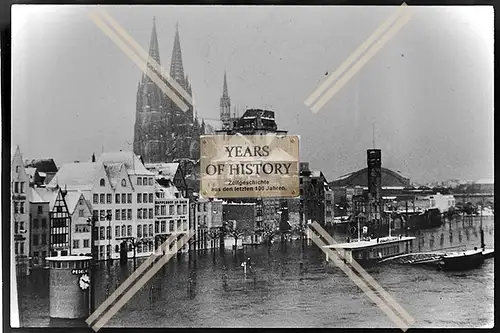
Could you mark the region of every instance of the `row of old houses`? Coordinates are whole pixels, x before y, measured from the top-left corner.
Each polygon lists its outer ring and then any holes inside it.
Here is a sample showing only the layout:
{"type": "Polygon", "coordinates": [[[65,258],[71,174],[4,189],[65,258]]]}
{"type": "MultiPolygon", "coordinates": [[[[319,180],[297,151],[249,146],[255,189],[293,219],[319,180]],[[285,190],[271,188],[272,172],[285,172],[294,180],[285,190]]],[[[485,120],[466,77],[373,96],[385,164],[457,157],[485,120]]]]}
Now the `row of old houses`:
{"type": "Polygon", "coordinates": [[[14,251],[19,275],[29,274],[31,267],[46,267],[46,257],[72,255],[95,255],[98,260],[120,259],[120,249],[125,246],[129,257],[150,255],[160,243],[173,234],[195,230],[195,236],[183,250],[195,249],[203,250],[226,245],[231,247],[236,237],[236,244],[262,242],[261,232],[266,228],[281,230],[312,222],[333,223],[333,193],[329,188],[322,172],[310,171],[307,163],[301,163],[300,182],[301,197],[291,199],[263,198],[256,201],[236,200],[227,201],[201,198],[196,192],[188,196],[184,190],[185,179],[180,163],[166,163],[144,164],[140,157],[131,152],[104,152],[97,158],[93,155],[89,161],[64,164],[49,173],[37,169],[35,164],[23,160],[21,152],[18,146],[12,158],[12,181],[11,186],[13,211],[14,251]],[[220,241],[222,225],[232,225],[232,232],[225,234],[226,241],[220,241]]]}

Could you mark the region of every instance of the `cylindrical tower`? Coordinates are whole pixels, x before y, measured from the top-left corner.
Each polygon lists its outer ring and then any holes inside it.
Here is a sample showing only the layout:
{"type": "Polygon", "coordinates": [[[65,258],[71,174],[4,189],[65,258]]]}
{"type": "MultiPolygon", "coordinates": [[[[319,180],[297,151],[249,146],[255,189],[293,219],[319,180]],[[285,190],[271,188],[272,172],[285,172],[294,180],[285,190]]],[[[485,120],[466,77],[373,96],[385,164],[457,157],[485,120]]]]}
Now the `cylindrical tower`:
{"type": "Polygon", "coordinates": [[[91,285],[89,269],[91,257],[83,256],[62,256],[58,257],[49,257],[45,259],[49,262],[50,274],[50,290],[49,294],[50,306],[50,310],[49,314],[51,318],[64,318],[71,319],[84,318],[89,316],[89,294],[91,285]]]}

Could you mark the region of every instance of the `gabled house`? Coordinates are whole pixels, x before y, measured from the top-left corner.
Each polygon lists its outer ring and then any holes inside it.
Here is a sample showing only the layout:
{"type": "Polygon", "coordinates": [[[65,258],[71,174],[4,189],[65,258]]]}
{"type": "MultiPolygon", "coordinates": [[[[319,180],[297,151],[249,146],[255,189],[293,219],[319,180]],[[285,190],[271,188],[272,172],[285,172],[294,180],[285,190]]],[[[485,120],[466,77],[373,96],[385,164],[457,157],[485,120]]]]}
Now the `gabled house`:
{"type": "Polygon", "coordinates": [[[31,267],[46,267],[46,260],[45,258],[49,256],[49,239],[50,231],[49,227],[50,215],[49,213],[50,209],[50,201],[47,197],[43,198],[39,194],[35,188],[30,187],[28,192],[30,211],[30,251],[29,255],[31,259],[31,267]]]}
{"type": "Polygon", "coordinates": [[[14,237],[12,247],[15,252],[15,257],[17,276],[29,275],[30,234],[29,215],[29,202],[27,194],[29,187],[29,177],[25,170],[21,152],[18,145],[12,152],[11,167],[11,182],[10,186],[13,222],[11,220],[11,229],[14,237]]]}
{"type": "Polygon", "coordinates": [[[92,216],[92,209],[90,203],[85,198],[82,192],[68,191],[66,194],[65,199],[71,219],[70,236],[71,244],[70,251],[70,255],[91,255],[91,225],[90,220],[92,216]]]}

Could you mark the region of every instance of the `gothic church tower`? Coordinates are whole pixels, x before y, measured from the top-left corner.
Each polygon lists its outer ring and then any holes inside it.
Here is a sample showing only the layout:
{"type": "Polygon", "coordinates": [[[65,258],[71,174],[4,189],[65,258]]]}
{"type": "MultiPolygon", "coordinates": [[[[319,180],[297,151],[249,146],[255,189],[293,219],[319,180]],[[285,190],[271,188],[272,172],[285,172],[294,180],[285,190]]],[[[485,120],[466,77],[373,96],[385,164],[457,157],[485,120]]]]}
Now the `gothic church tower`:
{"type": "Polygon", "coordinates": [[[224,130],[230,126],[230,114],[231,102],[228,93],[227,81],[226,72],[224,72],[223,91],[222,95],[220,99],[220,119],[222,122],[224,130]]]}
{"type": "MultiPolygon", "coordinates": [[[[182,111],[147,75],[143,74],[137,90],[136,119],[134,137],[134,153],[140,155],[145,163],[169,162],[177,158],[186,158],[199,159],[199,137],[201,133],[201,127],[197,120],[193,118],[193,107],[186,103],[190,107],[186,112],[182,111]]],[[[177,24],[174,40],[170,70],[170,76],[192,97],[192,92],[188,77],[184,75],[184,71],[178,26],[177,24]]],[[[153,17],[153,27],[150,40],[149,57],[160,64],[160,59],[155,20],[153,17]]],[[[147,67],[148,75],[154,71],[173,92],[183,99],[167,81],[162,73],[155,72],[151,65],[147,67]]]]}

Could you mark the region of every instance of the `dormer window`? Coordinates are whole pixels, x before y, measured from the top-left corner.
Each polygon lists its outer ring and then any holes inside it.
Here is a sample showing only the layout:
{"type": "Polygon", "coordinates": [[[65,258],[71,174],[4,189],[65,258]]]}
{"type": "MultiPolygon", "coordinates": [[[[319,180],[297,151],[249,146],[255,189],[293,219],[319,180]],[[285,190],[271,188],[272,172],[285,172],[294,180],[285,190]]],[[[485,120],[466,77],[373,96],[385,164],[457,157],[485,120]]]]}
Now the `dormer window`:
{"type": "Polygon", "coordinates": [[[100,179],[100,186],[103,187],[105,186],[105,179],[100,179]]]}
{"type": "Polygon", "coordinates": [[[122,187],[126,187],[127,185],[126,180],[124,179],[122,179],[121,184],[122,187]]]}

